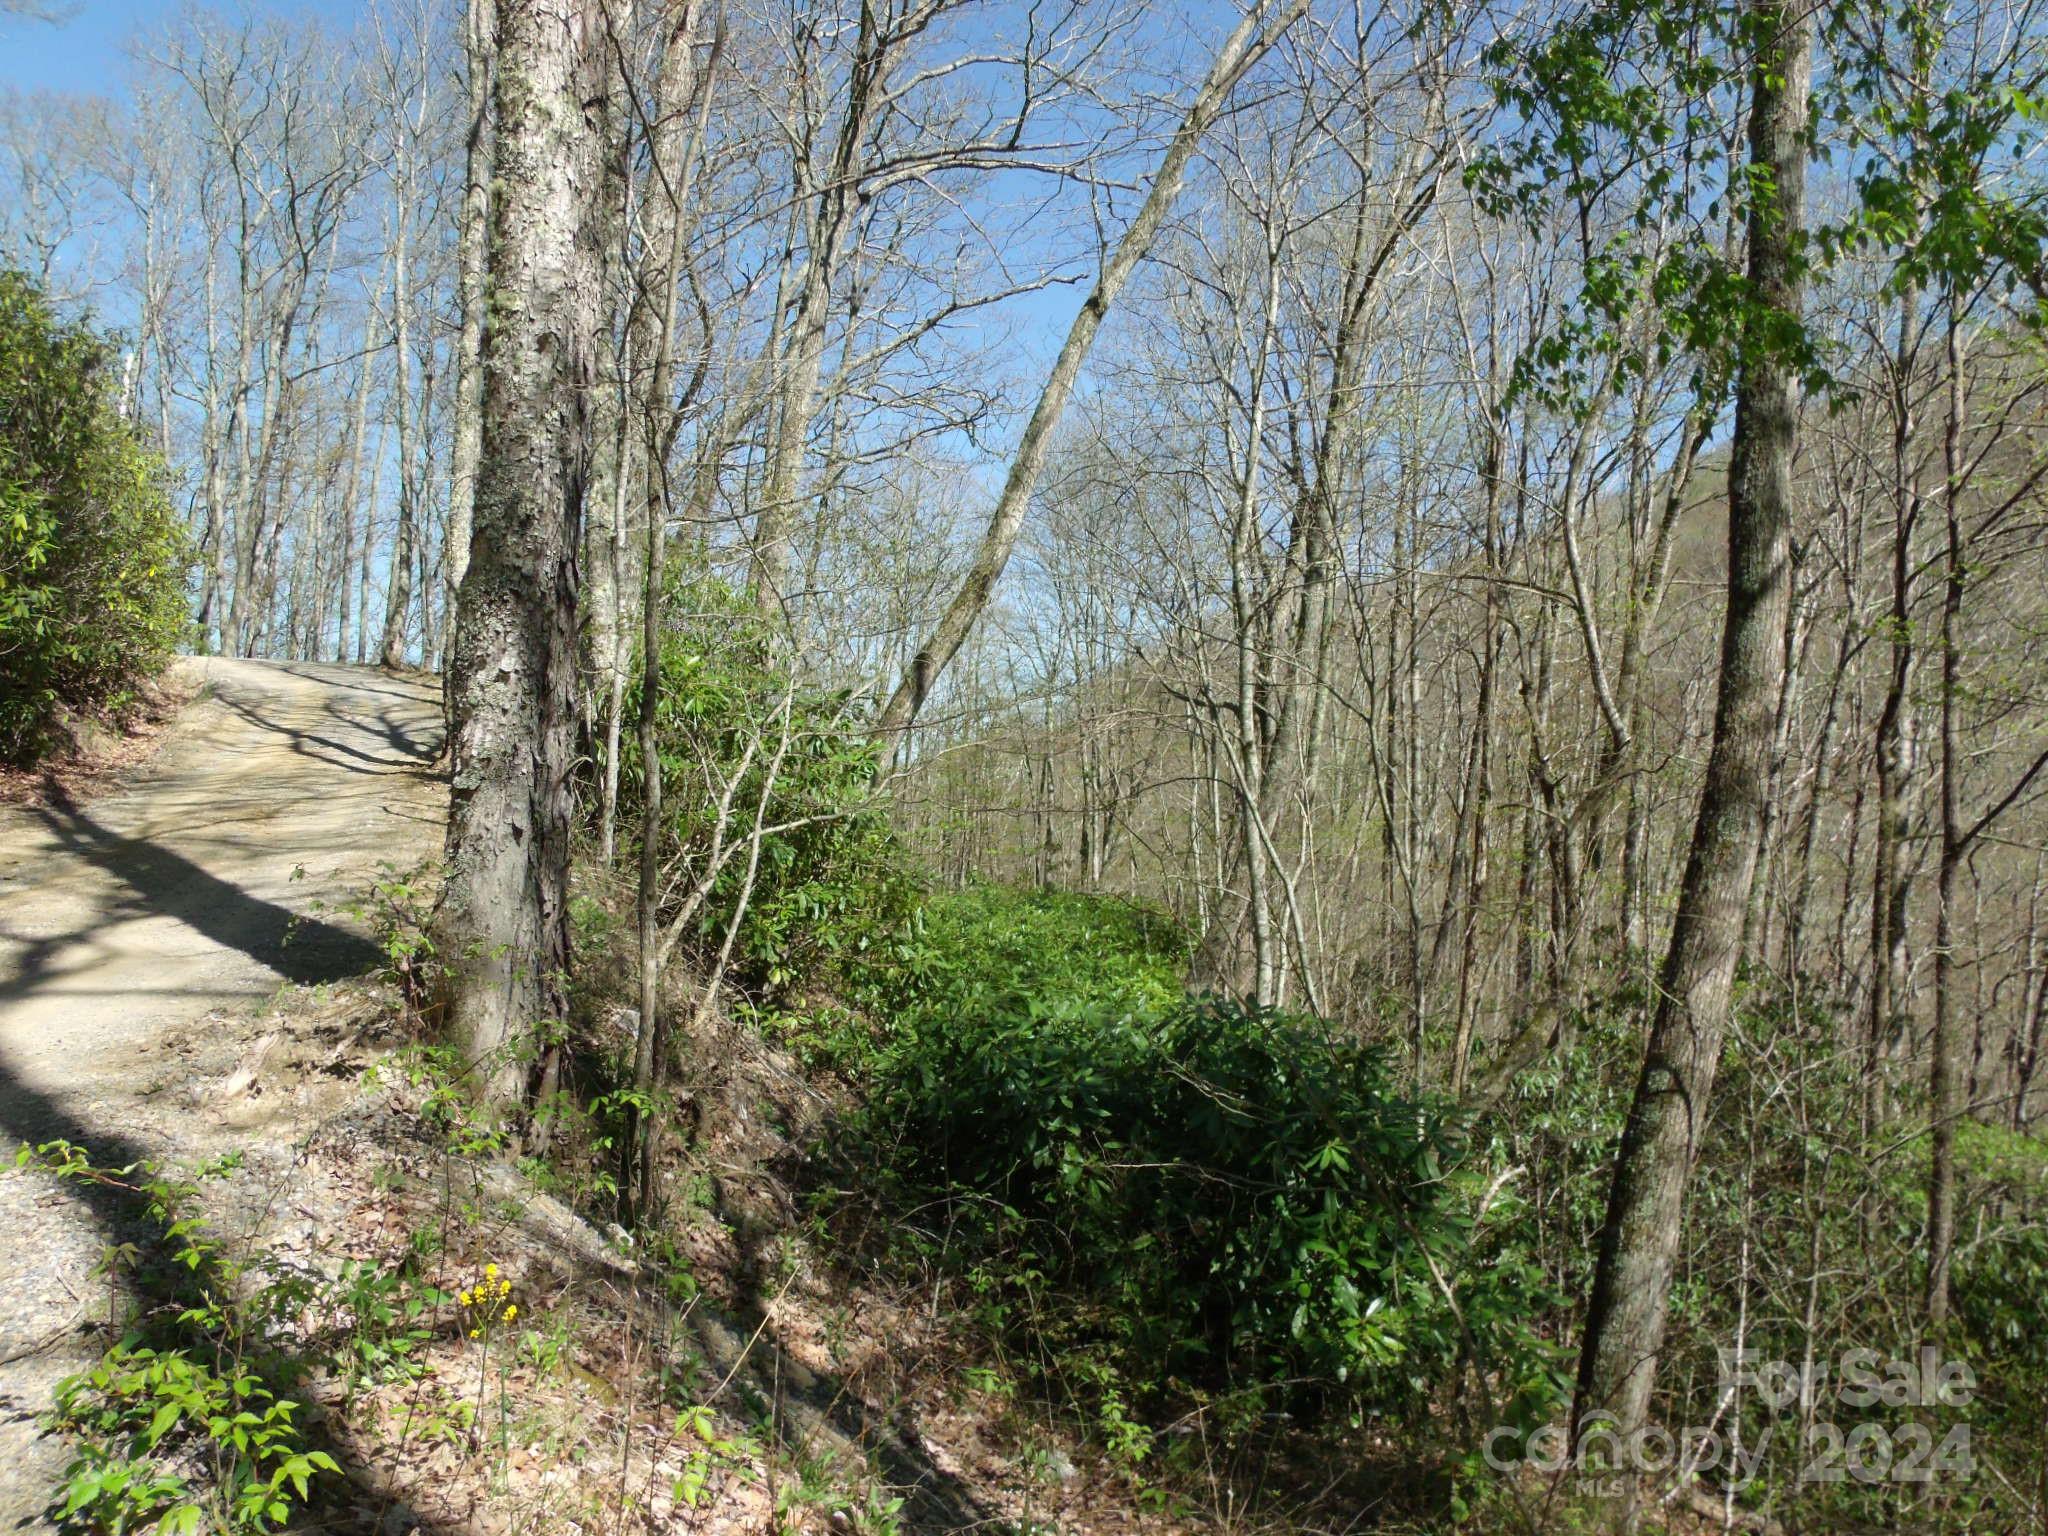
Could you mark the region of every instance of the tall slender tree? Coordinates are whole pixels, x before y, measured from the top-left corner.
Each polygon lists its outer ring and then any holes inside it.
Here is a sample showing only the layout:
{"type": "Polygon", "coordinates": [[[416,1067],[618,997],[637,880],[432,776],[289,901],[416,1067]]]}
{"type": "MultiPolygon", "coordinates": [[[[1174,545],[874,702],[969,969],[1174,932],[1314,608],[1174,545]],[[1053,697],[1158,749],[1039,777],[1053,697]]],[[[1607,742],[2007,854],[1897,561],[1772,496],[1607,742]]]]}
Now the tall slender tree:
{"type": "Polygon", "coordinates": [[[1753,52],[1749,85],[1746,305],[1738,324],[1739,361],[1729,480],[1727,591],[1712,745],[1643,1062],[1615,1164],[1583,1335],[1574,1414],[1577,1426],[1608,1413],[1625,1433],[1643,1424],[1654,1384],[1688,1183],[1701,1144],[1722,1041],[1729,1022],[1750,889],[1761,847],[1777,697],[1784,668],[1795,452],[1801,384],[1799,356],[1811,26],[1802,4],[1757,0],[1745,9],[1741,34],[1753,52]]]}

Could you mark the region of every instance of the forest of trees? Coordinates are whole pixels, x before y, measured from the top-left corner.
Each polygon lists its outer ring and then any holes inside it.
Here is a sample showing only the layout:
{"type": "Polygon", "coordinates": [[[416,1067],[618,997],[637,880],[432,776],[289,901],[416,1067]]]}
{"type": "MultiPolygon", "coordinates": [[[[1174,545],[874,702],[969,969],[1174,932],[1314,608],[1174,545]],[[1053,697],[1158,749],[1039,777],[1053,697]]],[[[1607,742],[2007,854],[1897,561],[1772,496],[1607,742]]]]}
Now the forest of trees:
{"type": "MultiPolygon", "coordinates": [[[[2036,1530],[2048,1498],[2048,1227],[2048,176],[2048,14],[2033,0],[1573,4],[898,0],[387,0],[350,23],[198,9],[141,29],[108,96],[0,99],[0,265],[119,332],[117,409],[155,453],[194,550],[191,645],[206,652],[413,667],[446,677],[452,810],[438,899],[438,1020],[532,1150],[580,1069],[582,901],[614,912],[637,1029],[621,1060],[620,1217],[651,1217],[691,1046],[719,1008],[766,1020],[911,1007],[849,955],[953,930],[886,879],[1042,914],[1071,899],[1168,924],[1178,984],[1287,1029],[1260,1049],[1365,1053],[1376,1092],[1431,1107],[1483,1174],[1466,1226],[1515,1201],[1516,1237],[1429,1263],[1452,1322],[1421,1395],[1563,1414],[1575,1435],[1716,1417],[1715,1348],[1748,1341],[1789,1360],[1937,1345],[1999,1382],[1971,1492],[1894,1485],[1824,1529],[1886,1529],[1899,1508],[1958,1529],[2036,1530]]],[[[900,1042],[867,1061],[872,1101],[936,1116],[882,1069],[910,1060],[900,1042]]],[[[1011,1045],[1020,1074],[1068,1070],[1044,1043],[1011,1045]]],[[[1167,1004],[1175,1050],[1203,1061],[1202,1028],[1167,1004]]]]}

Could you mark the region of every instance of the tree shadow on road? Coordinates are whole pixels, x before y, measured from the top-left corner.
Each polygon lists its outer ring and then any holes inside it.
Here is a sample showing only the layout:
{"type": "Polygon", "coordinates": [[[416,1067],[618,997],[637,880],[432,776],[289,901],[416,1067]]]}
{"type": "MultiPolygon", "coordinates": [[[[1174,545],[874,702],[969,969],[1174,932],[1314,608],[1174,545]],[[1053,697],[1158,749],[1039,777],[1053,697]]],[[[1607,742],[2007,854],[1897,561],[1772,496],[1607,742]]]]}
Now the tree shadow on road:
{"type": "Polygon", "coordinates": [[[185,857],[146,838],[122,836],[99,824],[58,786],[53,786],[49,804],[33,809],[63,849],[118,880],[125,889],[118,899],[93,914],[90,926],[26,942],[15,975],[0,983],[0,1006],[30,997],[47,981],[49,963],[62,948],[112,924],[158,916],[172,917],[219,945],[241,952],[292,983],[315,986],[373,970],[382,957],[376,945],[360,934],[250,894],[185,857]]]}
{"type": "Polygon", "coordinates": [[[349,744],[337,735],[323,735],[309,727],[266,711],[258,702],[216,695],[217,704],[260,730],[287,737],[294,754],[359,775],[386,775],[413,771],[432,762],[439,756],[441,737],[437,724],[427,725],[416,712],[388,706],[350,710],[342,701],[329,700],[324,712],[344,730],[368,738],[391,755],[349,744]]]}
{"type": "Polygon", "coordinates": [[[895,1518],[905,1536],[941,1536],[1003,1527],[1002,1515],[961,1477],[941,1467],[926,1448],[914,1410],[907,1402],[890,1411],[870,1402],[847,1381],[803,1367],[785,1343],[766,1304],[769,1233],[742,1210],[728,1204],[722,1179],[710,1177],[713,1208],[740,1246],[740,1301],[728,1311],[700,1303],[692,1309],[690,1328],[696,1344],[740,1411],[764,1418],[778,1450],[798,1468],[822,1456],[841,1476],[869,1469],[884,1489],[904,1501],[895,1518]]]}
{"type": "MultiPolygon", "coordinates": [[[[146,838],[121,836],[105,828],[54,785],[47,805],[34,810],[63,849],[117,879],[124,889],[116,900],[95,910],[89,926],[24,944],[13,976],[0,983],[0,1006],[33,997],[50,982],[49,967],[66,946],[86,941],[107,924],[169,916],[217,943],[245,954],[289,981],[314,985],[360,974],[379,963],[381,951],[359,934],[255,896],[146,838]]],[[[145,1311],[174,1311],[189,1287],[208,1278],[175,1265],[176,1248],[166,1221],[132,1179],[72,1178],[63,1184],[109,1248],[133,1245],[130,1289],[145,1311]]],[[[70,1108],[29,1084],[0,1055],[0,1145],[71,1143],[99,1169],[133,1168],[149,1162],[147,1150],[125,1135],[83,1122],[70,1108]]],[[[366,1502],[382,1513],[400,1503],[371,1468],[355,1465],[313,1425],[307,1425],[307,1444],[333,1456],[349,1480],[327,1490],[338,1502],[334,1509],[309,1511],[347,1523],[366,1502]]],[[[28,1418],[51,1406],[0,1397],[0,1413],[28,1418]]],[[[189,1347],[202,1351],[207,1341],[195,1337],[189,1347]]]]}

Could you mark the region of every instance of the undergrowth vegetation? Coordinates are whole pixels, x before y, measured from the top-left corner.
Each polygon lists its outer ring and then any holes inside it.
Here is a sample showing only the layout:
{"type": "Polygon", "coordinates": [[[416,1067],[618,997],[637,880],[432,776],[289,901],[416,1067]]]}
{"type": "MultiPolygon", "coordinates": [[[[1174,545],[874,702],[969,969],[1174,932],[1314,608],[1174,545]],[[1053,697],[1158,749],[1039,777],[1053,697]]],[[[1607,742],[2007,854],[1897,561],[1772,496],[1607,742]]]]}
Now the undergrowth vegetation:
{"type": "MultiPolygon", "coordinates": [[[[314,1288],[302,1277],[234,1255],[196,1211],[197,1182],[169,1177],[150,1164],[97,1167],[82,1149],[62,1141],[21,1149],[16,1160],[72,1184],[89,1186],[153,1234],[154,1241],[110,1244],[102,1261],[113,1342],[95,1364],[59,1384],[52,1423],[72,1436],[77,1447],[52,1511],[67,1527],[112,1532],[154,1529],[166,1536],[262,1531],[282,1526],[313,1497],[315,1481],[340,1471],[336,1461],[308,1432],[302,1403],[287,1395],[310,1371],[292,1336],[314,1288]],[[128,1301],[123,1286],[132,1285],[141,1299],[128,1301]]],[[[200,1178],[226,1176],[236,1166],[232,1157],[200,1172],[200,1178]]]]}
{"type": "Polygon", "coordinates": [[[1332,1036],[1305,1020],[1206,998],[1138,1012],[1016,999],[1006,1008],[939,1010],[884,1051],[862,1123],[868,1147],[908,1207],[938,1202],[944,1218],[923,1245],[976,1273],[983,1316],[1001,1327],[1030,1326],[1036,1343],[1102,1353],[1127,1391],[1156,1407],[1187,1391],[1247,1394],[1247,1413],[1311,1405],[1351,1420],[1369,1412],[1415,1420],[1466,1359],[1520,1383],[1545,1376],[1545,1351],[1526,1329],[1534,1275],[1504,1264],[1467,1274],[1473,1217],[1486,1180],[1456,1116],[1440,1103],[1403,1091],[1381,1050],[1332,1036]]]}
{"type": "MultiPolygon", "coordinates": [[[[745,591],[687,567],[669,582],[663,620],[655,733],[664,782],[659,853],[668,876],[657,915],[714,957],[730,932],[729,978],[741,991],[772,1000],[829,973],[899,927],[913,909],[916,887],[876,790],[880,750],[866,738],[862,704],[847,691],[807,685],[794,675],[771,627],[759,617],[745,591]]],[[[646,776],[637,738],[622,743],[616,814],[623,844],[638,855],[646,776]]]]}
{"type": "MultiPolygon", "coordinates": [[[[1379,1016],[1337,1022],[1185,990],[1190,938],[1169,913],[1112,896],[981,884],[938,890],[893,836],[857,701],[798,688],[733,592],[692,581],[665,636],[659,740],[669,783],[725,788],[674,796],[660,825],[683,974],[729,987],[724,1023],[789,1048],[833,1107],[797,1145],[811,1192],[805,1252],[848,1282],[876,1272],[945,1296],[964,1381],[1024,1400],[1165,1506],[1179,1507],[1217,1455],[1339,1475],[1371,1457],[1412,1474],[1407,1513],[1428,1528],[1533,1529],[1530,1482],[1481,1458],[1528,1455],[1566,1409],[1569,1346],[1597,1247],[1611,1150],[1622,1132],[1648,999],[1641,976],[1617,967],[1561,1025],[1551,1049],[1482,1112],[1416,1083],[1379,1016]]],[[[1743,1502],[1766,1511],[1876,1528],[1909,1512],[1958,1529],[1997,1529],[2034,1462],[2048,1374],[2031,1344],[2048,1324],[2036,1278],[2048,1263],[2048,1160],[2035,1140],[1973,1121],[1959,1138],[1978,1233],[1958,1251],[1956,1325],[1944,1348],[1976,1382],[1924,1447],[1930,1468],[1991,1467],[1996,1475],[1925,1485],[1869,1476],[1851,1451],[1918,1454],[1887,1400],[1836,1418],[1847,1448],[1831,1468],[1800,1404],[1726,1390],[1725,1350],[1839,1370],[1844,1350],[1909,1359],[1916,1346],[1924,1137],[1871,1149],[1867,1072],[1829,999],[1756,975],[1743,984],[1681,1257],[1660,1389],[1665,1422],[1706,1425],[1752,1462],[1743,1502]]],[[[131,1206],[160,1236],[148,1249],[108,1248],[110,1347],[60,1390],[54,1419],[78,1444],[58,1507],[78,1528],[266,1531],[315,1507],[337,1464],[305,1419],[299,1389],[317,1376],[349,1395],[406,1382],[433,1405],[419,1432],[482,1446],[490,1404],[508,1455],[508,1370],[561,1378],[577,1369],[556,1323],[535,1324],[494,1264],[449,1283],[446,1263],[352,1259],[323,1274],[232,1255],[195,1216],[194,1187],[52,1144],[25,1158],[131,1206]],[[430,1359],[454,1347],[473,1381],[436,1384],[430,1359]]],[[[586,894],[579,909],[578,1067],[549,1111],[553,1140],[521,1160],[531,1179],[602,1221],[611,1213],[631,1039],[597,1025],[633,944],[619,911],[586,894]]],[[[453,1047],[415,1038],[373,1069],[450,1158],[482,1164],[515,1149],[507,1126],[479,1112],[453,1047]]],[[[679,1369],[662,1397],[684,1450],[669,1498],[690,1509],[778,1455],[773,1422],[744,1431],[715,1416],[700,1373],[679,1369]]],[[[667,1201],[632,1237],[643,1280],[686,1309],[702,1300],[686,1228],[725,1219],[696,1160],[729,1150],[677,1147],[667,1201]]],[[[376,930],[402,1007],[432,992],[431,878],[389,870],[347,914],[376,930]]],[[[857,1494],[820,1472],[813,1492],[862,1530],[894,1529],[883,1483],[857,1494]]],[[[716,1072],[704,1039],[680,1041],[665,1074],[684,1093],[716,1072]]],[[[635,825],[641,770],[627,755],[620,824],[635,825]]],[[[1882,1088],[1910,1116],[1918,1086],[1902,1073],[1882,1088]]]]}
{"type": "MultiPolygon", "coordinates": [[[[1336,1453],[1354,1433],[1452,1476],[1447,1512],[1508,1518],[1519,1484],[1482,1464],[1480,1446],[1519,1452],[1565,1409],[1576,1305],[1587,1289],[1649,1000],[1641,977],[1624,966],[1606,976],[1504,1099],[1477,1113],[1415,1083],[1378,1014],[1341,1024],[1185,991],[1190,939],[1168,913],[1106,895],[979,884],[936,890],[893,839],[875,795],[877,765],[853,700],[797,690],[733,593],[692,582],[664,653],[663,752],[671,783],[737,784],[727,838],[767,828],[752,890],[721,876],[696,925],[701,966],[735,919],[734,1012],[840,1083],[850,1101],[815,1152],[818,1215],[846,1258],[940,1281],[992,1360],[1124,1466],[1160,1477],[1186,1445],[1167,1430],[1201,1419],[1205,1445],[1286,1436],[1336,1453]]],[[[1663,1389],[1671,1422],[1714,1422],[1764,1462],[1763,1498],[1869,1521],[1899,1508],[1898,1485],[1800,1484],[1804,1426],[1760,1394],[1727,1397],[1720,1351],[1733,1346],[1796,1362],[1822,1338],[1894,1355],[1915,1344],[1920,1147],[1902,1143],[1877,1160],[1856,1151],[1865,1079],[1829,1002],[1759,975],[1745,985],[1703,1161],[1730,1175],[1702,1184],[1676,1285],[1663,1389]]],[[[2019,1476],[2030,1409],[2047,1382],[2009,1370],[2014,1343],[2040,1324],[2028,1221],[2005,1220],[1959,1263],[1960,1354],[1992,1381],[1969,1411],[1983,1450],[2019,1476]]],[[[2033,1144],[1971,1127],[1978,1185],[2007,1218],[2039,1207],[2033,1144]]],[[[704,861],[717,796],[698,793],[668,821],[675,857],[704,861]]],[[[1902,1077],[1886,1091],[1909,1104],[1916,1084],[1902,1077]]]]}
{"type": "Polygon", "coordinates": [[[1560,1385],[1555,1351],[1533,1326],[1557,1301],[1534,1263],[1475,1238],[1494,1192],[1484,1151],[1449,1104],[1406,1088],[1384,1050],[1301,1017],[1183,993],[1186,936],[1164,915],[1114,899],[980,886],[929,898],[910,940],[856,978],[869,1028],[837,1032],[835,1064],[857,1083],[862,1101],[834,1150],[840,1176],[861,1179],[888,1214],[892,1260],[954,1276],[965,1311],[1019,1372],[1082,1411],[1109,1451],[1136,1465],[1156,1449],[1158,1426],[1197,1410],[1223,1439],[1282,1418],[1347,1428],[1371,1419],[1418,1427],[1460,1376],[1520,1421],[1548,1409],[1560,1385]]]}
{"type": "MultiPolygon", "coordinates": [[[[1481,1458],[1526,1455],[1564,1414],[1575,1309],[1588,1284],[1648,1002],[1641,977],[1619,967],[1561,1025],[1551,1049],[1482,1112],[1417,1083],[1379,1016],[1336,1022],[1185,990],[1190,938],[1169,913],[1107,895],[977,884],[938,890],[892,835],[858,701],[797,686],[735,593],[692,580],[665,635],[659,740],[673,796],[660,823],[671,928],[694,988],[728,987],[723,1028],[753,1030],[792,1052],[833,1107],[798,1143],[811,1193],[808,1253],[847,1279],[879,1272],[946,1296],[965,1379],[1023,1398],[1167,1505],[1185,1497],[1214,1455],[1354,1470],[1363,1458],[1411,1470],[1408,1513],[1430,1527],[1532,1528],[1529,1482],[1481,1458]]],[[[1843,1350],[1911,1357],[1919,1285],[1923,1140],[1870,1150],[1866,1071],[1828,1000],[1760,975],[1746,981],[1713,1113],[1673,1301],[1658,1411],[1671,1424],[1707,1424],[1753,1463],[1745,1504],[1878,1525],[1909,1511],[1993,1529],[2031,1463],[2048,1376],[2028,1347],[2048,1323],[2035,1279],[2047,1261],[2048,1162],[2036,1141],[1973,1121],[1959,1140],[1982,1233],[1959,1251],[1956,1326],[1945,1347],[1978,1383],[1925,1448],[1930,1465],[1995,1467],[1996,1477],[1918,1485],[1820,1466],[1799,1405],[1727,1390],[1726,1349],[1838,1370],[1843,1350]]],[[[81,1527],[265,1530],[294,1516],[333,1469],[291,1394],[311,1374],[356,1386],[423,1379],[428,1354],[464,1339],[478,1360],[476,1391],[435,1396],[450,1435],[476,1440],[490,1362],[523,1368],[563,1371],[561,1343],[533,1329],[494,1267],[447,1292],[407,1264],[349,1262],[327,1276],[243,1267],[190,1216],[191,1190],[143,1170],[101,1170],[56,1145],[36,1159],[58,1176],[116,1190],[165,1233],[143,1304],[112,1316],[117,1343],[60,1393],[56,1417],[80,1445],[61,1503],[81,1527]]],[[[580,902],[578,1061],[523,1169],[600,1221],[611,1212],[631,1039],[598,1026],[633,946],[616,904],[580,902]]],[[[457,1052],[416,1040],[378,1069],[451,1157],[476,1163],[514,1150],[504,1125],[476,1114],[457,1052]]],[[[667,1202],[634,1237],[644,1277],[687,1306],[699,1299],[686,1228],[726,1219],[695,1160],[730,1150],[676,1148],[667,1202]]],[[[388,872],[350,913],[378,931],[401,1000],[432,992],[431,879],[388,872]]],[[[695,1508],[714,1480],[774,1454],[772,1424],[745,1448],[687,1391],[673,1400],[687,1456],[671,1497],[695,1508]]],[[[1910,1455],[1915,1443],[1881,1398],[1838,1428],[1910,1455]]],[[[684,1093],[715,1072],[706,1037],[680,1041],[664,1075],[684,1093]]],[[[618,815],[636,826],[641,767],[627,754],[618,815]]],[[[1910,1113],[1917,1086],[1903,1074],[1882,1089],[1910,1113]]]]}
{"type": "MultiPolygon", "coordinates": [[[[1899,1361],[1921,1367],[1925,1137],[1874,1143],[1862,1131],[1871,1090],[1861,1050],[1831,1000],[1755,974],[1744,983],[1699,1162],[1705,1173],[1689,1210],[1660,1377],[1660,1420],[1718,1436],[1705,1478],[1742,1487],[1743,1504],[1831,1529],[1881,1529],[1910,1517],[1934,1529],[2004,1529],[2040,1468],[2040,1404],[2048,1398],[2048,1362],[2022,1342],[2048,1323],[2038,1277],[2047,1255],[2048,1165],[2036,1140],[1973,1121],[1963,1136],[1980,1236],[1965,1246],[1955,1279],[1958,1313],[1937,1358],[1970,1371],[1971,1388],[1937,1403],[1910,1402],[1904,1385],[1865,1396],[1853,1383],[1861,1372],[1881,1382],[1899,1361]],[[1732,1352],[1747,1352],[1757,1379],[1731,1389],[1732,1352]]],[[[1480,1258],[1503,1255],[1541,1268],[1535,1325],[1549,1336],[1569,1339],[1596,1257],[1609,1159],[1621,1134],[1640,1054],[1641,982],[1620,976],[1588,1003],[1552,1052],[1481,1123],[1490,1163],[1510,1179],[1483,1236],[1480,1258]]],[[[1472,1481],[1503,1519],[1513,1481],[1488,1475],[1472,1481]]],[[[1897,1109],[1924,1114],[1916,1084],[1903,1076],[1886,1087],[1897,1109]]],[[[1510,1460],[1530,1446],[1520,1433],[1495,1443],[1510,1460]]]]}
{"type": "MultiPolygon", "coordinates": [[[[1308,1018],[1185,993],[1188,935],[1167,913],[1101,896],[978,885],[936,892],[897,845],[875,788],[880,765],[856,700],[799,687],[740,593],[688,573],[672,585],[664,624],[657,734],[663,770],[664,927],[680,922],[698,973],[731,987],[737,1013],[840,1081],[853,1099],[818,1161],[888,1217],[888,1264],[950,1276],[981,1338],[1054,1399],[1068,1401],[1124,1462],[1145,1462],[1166,1419],[1197,1408],[1226,1430],[1295,1415],[1344,1427],[1372,1419],[1422,1425],[1450,1382],[1463,1379],[1522,1419],[1549,1408],[1559,1381],[1553,1346],[1530,1326],[1549,1298],[1540,1268],[1494,1247],[1473,1265],[1494,1182],[1465,1117],[1434,1095],[1414,1092],[1382,1049],[1308,1018]]],[[[637,746],[624,749],[616,814],[622,842],[636,839],[644,778],[637,746]]],[[[602,949],[630,948],[623,922],[595,919],[602,949]]],[[[622,1057],[601,1075],[623,1081],[622,1057]]]]}

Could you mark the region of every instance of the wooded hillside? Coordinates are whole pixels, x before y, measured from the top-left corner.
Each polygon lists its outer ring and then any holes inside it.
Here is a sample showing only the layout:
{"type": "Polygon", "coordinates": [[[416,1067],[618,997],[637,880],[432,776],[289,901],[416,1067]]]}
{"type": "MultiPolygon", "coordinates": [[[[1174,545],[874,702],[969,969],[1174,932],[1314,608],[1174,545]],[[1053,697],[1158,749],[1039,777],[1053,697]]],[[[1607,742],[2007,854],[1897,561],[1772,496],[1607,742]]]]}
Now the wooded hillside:
{"type": "Polygon", "coordinates": [[[696,1220],[687,1192],[741,1163],[750,1052],[766,1051],[829,1104],[771,1172],[830,1266],[924,1278],[1013,1388],[1167,1503],[1258,1462],[1257,1522],[1330,1530],[1361,1466],[1429,1474],[1370,1518],[1431,1529],[2035,1530],[2048,1515],[2048,1225],[2048,285],[2048,19],[2036,2],[1422,5],[549,0],[400,1],[351,17],[193,11],[145,26],[103,96],[6,96],[0,261],[119,337],[114,409],[157,455],[191,542],[194,649],[414,669],[445,681],[452,814],[405,922],[407,1003],[495,1148],[550,1168],[648,1253],[696,1220]],[[1974,1398],[1840,1403],[1831,1384],[1776,1399],[1730,1361],[1918,1360],[1923,1349],[1973,1372],[1974,1398]]]}

